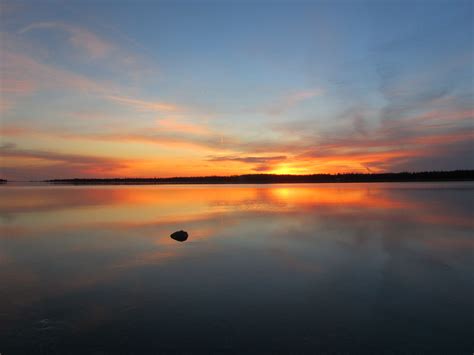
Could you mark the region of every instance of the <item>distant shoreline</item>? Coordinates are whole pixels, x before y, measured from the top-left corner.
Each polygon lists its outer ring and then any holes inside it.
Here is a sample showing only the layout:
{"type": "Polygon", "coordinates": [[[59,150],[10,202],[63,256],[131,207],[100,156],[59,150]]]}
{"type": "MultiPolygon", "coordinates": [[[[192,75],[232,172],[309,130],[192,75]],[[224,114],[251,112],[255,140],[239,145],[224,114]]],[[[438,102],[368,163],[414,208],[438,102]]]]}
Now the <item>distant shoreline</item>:
{"type": "Polygon", "coordinates": [[[339,174],[288,175],[258,174],[227,176],[182,177],[160,178],[126,178],[86,179],[82,178],[46,180],[41,182],[50,184],[71,185],[154,185],[177,184],[264,184],[291,183],[345,183],[360,182],[364,183],[371,182],[420,182],[465,181],[474,181],[474,170],[457,170],[453,171],[412,172],[392,173],[368,174],[351,173],[339,174]]]}

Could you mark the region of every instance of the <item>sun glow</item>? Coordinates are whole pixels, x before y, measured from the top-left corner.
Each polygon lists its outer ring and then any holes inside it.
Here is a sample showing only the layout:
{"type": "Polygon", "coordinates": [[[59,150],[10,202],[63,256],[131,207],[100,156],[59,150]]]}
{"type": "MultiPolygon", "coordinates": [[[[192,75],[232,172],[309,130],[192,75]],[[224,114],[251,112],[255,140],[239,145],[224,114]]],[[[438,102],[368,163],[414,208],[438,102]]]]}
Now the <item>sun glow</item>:
{"type": "Polygon", "coordinates": [[[287,164],[283,164],[278,166],[274,169],[269,172],[269,173],[273,174],[284,175],[289,175],[306,174],[311,173],[306,170],[308,169],[304,169],[293,167],[287,164]]]}

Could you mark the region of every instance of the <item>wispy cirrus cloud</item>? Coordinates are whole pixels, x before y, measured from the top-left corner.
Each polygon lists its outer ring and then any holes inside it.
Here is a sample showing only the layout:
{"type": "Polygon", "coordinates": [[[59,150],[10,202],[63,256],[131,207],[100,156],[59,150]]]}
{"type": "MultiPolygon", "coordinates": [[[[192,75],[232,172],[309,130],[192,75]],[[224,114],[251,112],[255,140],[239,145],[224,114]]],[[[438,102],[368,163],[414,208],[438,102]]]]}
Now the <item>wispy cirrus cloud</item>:
{"type": "Polygon", "coordinates": [[[25,34],[31,31],[49,29],[60,30],[69,34],[68,40],[70,44],[90,57],[94,59],[100,59],[105,57],[111,53],[116,47],[111,43],[101,38],[87,29],[60,22],[35,22],[23,28],[18,31],[19,34],[25,34]]]}
{"type": "Polygon", "coordinates": [[[165,118],[157,120],[157,128],[159,131],[172,132],[177,132],[190,134],[201,135],[211,135],[216,133],[206,125],[201,123],[202,124],[196,124],[188,121],[184,121],[179,117],[172,116],[168,116],[165,118]]]}
{"type": "Polygon", "coordinates": [[[31,93],[37,91],[55,89],[69,89],[101,93],[110,92],[112,87],[98,81],[76,73],[46,64],[40,62],[26,55],[20,53],[9,51],[3,51],[1,55],[2,60],[0,64],[2,85],[1,89],[4,94],[14,94],[18,95],[31,93]]]}
{"type": "Polygon", "coordinates": [[[120,96],[112,95],[105,96],[107,99],[122,105],[130,106],[140,111],[144,111],[173,112],[181,110],[179,106],[172,104],[163,102],[159,102],[149,101],[120,96]]]}
{"type": "Polygon", "coordinates": [[[324,94],[324,90],[319,88],[318,89],[304,90],[300,91],[292,92],[280,98],[266,109],[266,112],[272,115],[278,115],[283,113],[294,107],[298,104],[324,94]]]}
{"type": "Polygon", "coordinates": [[[136,130],[130,131],[118,130],[108,133],[82,133],[55,129],[41,128],[28,128],[20,126],[9,125],[0,127],[0,135],[7,137],[30,137],[33,139],[40,137],[72,140],[88,142],[109,142],[124,145],[132,143],[149,144],[159,147],[168,148],[173,147],[174,149],[196,153],[210,154],[214,152],[229,152],[235,146],[240,143],[230,136],[225,136],[216,132],[211,132],[205,135],[192,131],[177,130],[173,127],[170,129],[151,128],[146,130],[136,130]],[[223,137],[225,137],[225,143],[223,143],[223,137]]]}
{"type": "Polygon", "coordinates": [[[2,176],[6,176],[10,179],[42,179],[49,178],[53,176],[63,177],[72,176],[92,176],[103,175],[112,176],[119,173],[129,166],[122,160],[106,157],[75,154],[71,154],[47,151],[23,149],[19,148],[13,143],[5,143],[0,148],[0,153],[2,157],[2,163],[0,166],[0,172],[2,176]],[[15,162],[9,165],[9,161],[15,162]]]}
{"type": "Polygon", "coordinates": [[[176,112],[185,110],[185,108],[174,104],[161,101],[153,101],[127,96],[119,93],[127,92],[126,88],[110,81],[101,80],[55,66],[50,64],[44,63],[28,55],[15,50],[15,46],[10,44],[0,55],[0,95],[3,110],[7,111],[19,100],[26,96],[37,93],[41,94],[56,90],[66,91],[78,91],[82,93],[86,93],[92,97],[103,99],[110,103],[123,105],[141,112],[176,112]]]}
{"type": "MultiPolygon", "coordinates": [[[[202,159],[214,167],[236,166],[242,164],[252,171],[276,171],[284,173],[286,169],[278,169],[283,166],[296,173],[351,171],[386,171],[402,166],[414,170],[418,169],[415,162],[422,158],[429,159],[439,156],[438,166],[452,166],[451,162],[463,159],[456,156],[457,152],[464,156],[465,163],[469,163],[469,144],[474,138],[473,129],[455,127],[446,130],[444,124],[422,129],[418,121],[433,117],[441,122],[469,117],[469,111],[452,111],[436,115],[432,113],[424,113],[406,120],[404,125],[396,126],[393,121],[385,121],[379,127],[369,130],[366,135],[354,135],[351,130],[323,137],[316,137],[311,135],[301,136],[297,139],[263,139],[256,141],[227,135],[223,132],[212,132],[207,133],[196,131],[194,126],[184,128],[178,123],[171,121],[170,126],[155,130],[91,134],[85,134],[31,130],[30,134],[41,134],[54,137],[87,141],[110,142],[125,144],[135,142],[167,147],[174,147],[184,154],[188,151],[194,154],[202,154],[202,159]],[[454,153],[450,158],[448,153],[440,154],[444,151],[454,153]]],[[[12,136],[29,134],[25,129],[11,126],[4,128],[2,134],[12,136]]]]}
{"type": "Polygon", "coordinates": [[[284,160],[288,157],[284,156],[212,156],[207,159],[209,161],[235,161],[247,163],[266,163],[274,161],[279,161],[284,160]]]}
{"type": "Polygon", "coordinates": [[[282,155],[278,156],[211,156],[206,160],[213,162],[236,162],[248,164],[253,165],[252,170],[258,172],[266,172],[274,170],[279,163],[286,160],[287,156],[282,155]]]}
{"type": "Polygon", "coordinates": [[[115,91],[113,87],[110,83],[106,83],[91,79],[83,75],[79,74],[47,64],[42,63],[32,57],[10,49],[6,44],[7,49],[2,50],[0,54],[0,98],[2,111],[6,113],[16,106],[16,103],[27,98],[32,95],[46,93],[60,89],[63,93],[72,91],[87,92],[88,94],[101,95],[107,92],[115,91]]]}
{"type": "MultiPolygon", "coordinates": [[[[54,54],[54,58],[52,62],[65,64],[69,67],[83,68],[90,72],[96,72],[100,68],[101,77],[109,77],[113,81],[127,81],[129,86],[136,86],[159,76],[159,70],[155,59],[151,60],[151,52],[147,50],[145,54],[142,46],[138,52],[135,48],[130,48],[129,38],[111,31],[102,23],[96,23],[95,26],[59,21],[41,21],[32,23],[17,30],[13,36],[15,42],[27,42],[40,50],[45,48],[37,45],[42,41],[33,33],[38,32],[45,32],[49,36],[53,38],[51,47],[45,51],[46,56],[54,54]]],[[[36,57],[35,51],[30,51],[31,57],[36,57]]]]}

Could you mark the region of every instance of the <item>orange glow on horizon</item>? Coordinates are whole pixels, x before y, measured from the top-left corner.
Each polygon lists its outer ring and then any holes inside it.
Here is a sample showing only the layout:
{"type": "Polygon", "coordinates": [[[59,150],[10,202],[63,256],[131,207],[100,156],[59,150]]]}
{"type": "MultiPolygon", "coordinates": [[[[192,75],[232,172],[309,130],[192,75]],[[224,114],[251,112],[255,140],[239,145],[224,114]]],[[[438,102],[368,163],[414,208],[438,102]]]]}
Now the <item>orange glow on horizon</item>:
{"type": "MultiPolygon", "coordinates": [[[[361,184],[354,185],[325,184],[277,185],[257,187],[239,186],[122,186],[64,188],[60,186],[13,191],[15,198],[15,204],[9,196],[10,190],[4,190],[4,199],[0,199],[0,213],[19,213],[17,219],[7,226],[0,228],[1,234],[6,236],[12,233],[19,236],[26,233],[31,223],[28,211],[34,211],[40,218],[34,220],[35,228],[63,228],[80,229],[92,226],[111,229],[159,227],[167,225],[177,227],[189,224],[205,224],[211,221],[218,221],[242,213],[279,214],[296,213],[321,215],[334,214],[348,216],[362,210],[368,218],[381,218],[381,213],[393,216],[399,213],[412,216],[418,221],[435,225],[452,224],[463,226],[472,226],[472,219],[468,216],[462,216],[448,213],[444,210],[409,197],[400,198],[395,191],[372,184],[361,184]]],[[[211,227],[202,225],[203,230],[199,237],[206,238],[211,227]]]]}
{"type": "Polygon", "coordinates": [[[244,153],[233,151],[232,147],[240,144],[238,140],[230,141],[227,148],[219,144],[220,135],[203,126],[180,121],[176,118],[158,119],[158,127],[148,133],[110,134],[81,135],[77,134],[29,130],[21,127],[9,126],[2,128],[2,134],[8,136],[12,142],[2,148],[2,163],[4,167],[15,167],[19,172],[27,165],[31,175],[36,168],[41,179],[84,177],[98,178],[125,177],[158,177],[232,175],[266,173],[283,175],[290,174],[296,175],[326,173],[331,174],[357,172],[388,172],[391,165],[398,161],[433,156],[445,146],[470,141],[474,137],[472,131],[428,135],[407,139],[404,145],[394,146],[389,142],[387,147],[377,146],[378,142],[368,141],[365,146],[349,147],[350,142],[329,144],[321,149],[321,154],[316,148],[314,152],[278,151],[272,155],[244,153]],[[30,148],[18,149],[16,142],[20,145],[37,143],[30,148]],[[92,155],[94,145],[100,147],[100,155],[92,155]],[[60,175],[55,171],[60,171],[62,164],[64,173],[60,175]],[[58,144],[63,146],[62,152],[58,152],[58,144]]]}

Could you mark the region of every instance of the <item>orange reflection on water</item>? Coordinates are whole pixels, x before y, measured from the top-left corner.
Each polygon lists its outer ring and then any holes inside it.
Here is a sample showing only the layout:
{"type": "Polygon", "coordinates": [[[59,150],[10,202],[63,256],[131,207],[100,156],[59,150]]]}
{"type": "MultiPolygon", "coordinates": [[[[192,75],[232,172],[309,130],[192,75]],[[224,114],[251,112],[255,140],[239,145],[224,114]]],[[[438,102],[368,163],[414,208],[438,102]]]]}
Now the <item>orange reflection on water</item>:
{"type": "Polygon", "coordinates": [[[374,207],[388,209],[409,207],[411,204],[405,201],[400,201],[384,193],[382,189],[376,187],[366,186],[352,186],[344,188],[332,185],[327,187],[318,188],[310,187],[277,187],[271,190],[274,199],[286,202],[299,207],[308,206],[344,205],[346,207],[359,207],[372,208],[374,207]]]}
{"type": "Polygon", "coordinates": [[[216,218],[220,215],[248,212],[274,213],[278,214],[294,212],[328,213],[329,209],[335,215],[352,210],[358,210],[359,214],[377,211],[387,213],[414,211],[411,217],[427,223],[440,224],[454,222],[470,225],[472,221],[469,215],[455,213],[430,202],[411,197],[409,191],[394,184],[350,184],[288,185],[272,185],[162,186],[85,186],[79,187],[49,186],[22,188],[1,188],[0,193],[0,213],[7,219],[13,217],[8,223],[2,224],[3,233],[30,227],[41,228],[71,227],[76,228],[94,225],[113,225],[134,227],[149,224],[172,224],[216,218]]]}
{"type": "MultiPolygon", "coordinates": [[[[234,257],[234,250],[247,252],[257,250],[259,255],[286,269],[304,273],[320,273],[342,256],[357,253],[373,245],[381,245],[383,255],[412,248],[433,253],[436,259],[465,257],[466,249],[472,248],[472,212],[462,200],[468,199],[473,188],[451,190],[439,184],[281,184],[277,185],[159,186],[70,186],[0,187],[0,240],[5,247],[0,251],[0,274],[7,284],[5,297],[15,302],[33,303],[37,297],[56,297],[71,291],[119,281],[125,272],[149,266],[158,267],[179,261],[192,264],[194,260],[211,259],[225,251],[234,257]],[[190,238],[181,244],[169,238],[170,233],[180,229],[188,230],[190,238]],[[49,287],[50,275],[35,268],[45,264],[59,275],[53,288],[49,287]]],[[[11,307],[6,301],[0,310],[11,307]]]]}

